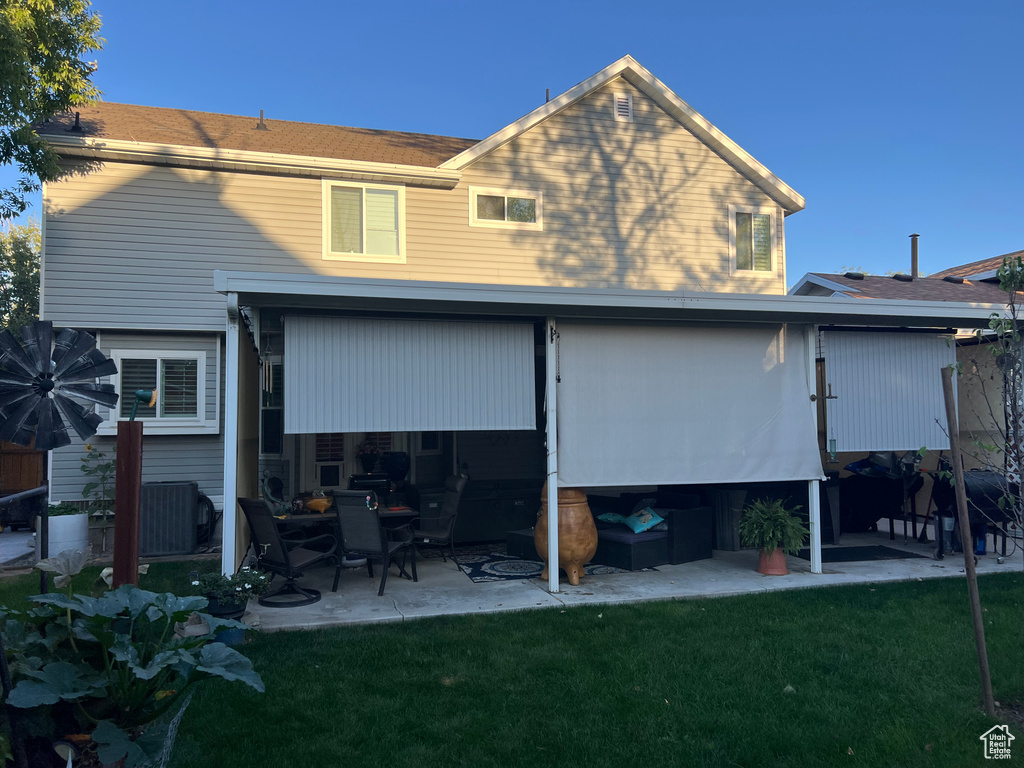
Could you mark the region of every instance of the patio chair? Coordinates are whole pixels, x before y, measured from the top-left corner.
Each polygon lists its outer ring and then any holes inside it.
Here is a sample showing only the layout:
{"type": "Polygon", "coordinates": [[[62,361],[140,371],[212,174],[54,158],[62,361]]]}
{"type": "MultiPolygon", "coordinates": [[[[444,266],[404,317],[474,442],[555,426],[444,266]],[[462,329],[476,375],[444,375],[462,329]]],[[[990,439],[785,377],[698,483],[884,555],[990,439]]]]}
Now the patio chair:
{"type": "Polygon", "coordinates": [[[337,591],[342,565],[337,540],[331,533],[298,540],[284,539],[271,512],[261,500],[248,498],[237,499],[247,521],[260,568],[284,576],[287,581],[278,589],[258,597],[259,604],[269,607],[294,607],[312,604],[321,599],[321,593],[317,590],[301,586],[295,581],[307,570],[324,562],[335,562],[336,569],[332,591],[337,591]],[[327,545],[327,550],[311,549],[309,545],[327,545]]]}
{"type": "Polygon", "coordinates": [[[461,495],[469,478],[463,474],[447,478],[445,482],[445,494],[437,514],[424,514],[422,509],[418,521],[418,527],[414,534],[417,547],[437,547],[440,551],[444,562],[446,562],[445,547],[447,547],[454,561],[454,531],[461,495]]]}
{"type": "Polygon", "coordinates": [[[378,514],[376,494],[372,491],[335,491],[335,498],[341,542],[345,554],[366,557],[369,578],[373,578],[373,561],[380,561],[382,572],[378,595],[384,594],[388,573],[392,563],[399,566],[401,574],[406,575],[404,567],[406,555],[411,555],[411,580],[417,582],[416,555],[411,524],[407,524],[392,528],[384,527],[378,514]],[[397,558],[401,554],[401,563],[397,558]]]}

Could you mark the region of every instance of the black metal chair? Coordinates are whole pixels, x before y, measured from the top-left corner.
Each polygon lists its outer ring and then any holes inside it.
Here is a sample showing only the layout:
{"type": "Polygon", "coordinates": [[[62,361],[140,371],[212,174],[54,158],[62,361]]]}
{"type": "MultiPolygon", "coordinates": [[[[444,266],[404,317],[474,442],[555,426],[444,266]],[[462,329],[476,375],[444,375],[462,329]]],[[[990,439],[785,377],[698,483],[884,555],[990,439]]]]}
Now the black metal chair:
{"type": "Polygon", "coordinates": [[[383,525],[377,510],[377,499],[374,491],[336,491],[334,495],[343,550],[344,554],[367,558],[368,577],[373,578],[373,561],[380,561],[382,572],[378,595],[383,596],[391,563],[398,564],[401,574],[405,574],[404,565],[406,555],[411,555],[411,577],[414,582],[418,581],[416,566],[416,555],[411,524],[407,524],[391,528],[383,525]]]}
{"type": "Polygon", "coordinates": [[[460,499],[468,479],[464,474],[447,478],[445,482],[445,494],[439,511],[434,515],[426,515],[421,509],[415,536],[416,545],[420,547],[427,546],[439,548],[443,559],[446,563],[445,546],[455,560],[454,545],[454,531],[460,499]]]}
{"type": "Polygon", "coordinates": [[[322,599],[318,590],[300,586],[295,580],[306,570],[327,561],[335,562],[336,570],[332,591],[337,591],[342,565],[337,540],[331,533],[298,540],[284,539],[270,510],[260,499],[242,498],[237,499],[247,520],[260,569],[283,575],[287,581],[278,589],[258,597],[259,604],[269,607],[294,607],[312,604],[322,599]],[[307,545],[325,545],[329,547],[324,550],[309,549],[307,545]]]}

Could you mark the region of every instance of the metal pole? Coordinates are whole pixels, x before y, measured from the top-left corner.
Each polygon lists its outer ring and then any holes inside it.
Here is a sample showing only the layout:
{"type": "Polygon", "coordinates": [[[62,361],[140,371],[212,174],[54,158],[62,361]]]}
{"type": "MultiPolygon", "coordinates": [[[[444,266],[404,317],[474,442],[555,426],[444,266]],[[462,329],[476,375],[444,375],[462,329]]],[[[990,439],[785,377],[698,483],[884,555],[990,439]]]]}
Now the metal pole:
{"type": "MultiPolygon", "coordinates": [[[[822,558],[821,518],[819,480],[809,480],[808,487],[809,542],[811,561],[811,572],[818,574],[823,573],[822,558]]],[[[815,330],[813,324],[805,327],[804,339],[806,348],[806,372],[809,391],[811,395],[810,406],[815,433],[817,435],[816,371],[815,330]]]]}
{"type": "Polygon", "coordinates": [[[549,316],[546,323],[548,344],[545,358],[546,378],[546,422],[547,474],[548,588],[551,593],[559,593],[558,490],[557,427],[557,361],[558,334],[555,319],[549,316]]]}
{"type": "Polygon", "coordinates": [[[238,298],[237,293],[229,293],[227,297],[227,316],[225,358],[225,394],[224,474],[222,543],[222,574],[230,575],[236,572],[236,552],[237,490],[239,383],[239,336],[240,332],[238,298]]]}
{"type": "Polygon", "coordinates": [[[942,369],[942,380],[947,420],[947,427],[950,440],[958,518],[967,579],[969,598],[973,623],[985,711],[991,717],[995,717],[994,703],[977,579],[971,536],[964,477],[961,456],[957,413],[953,390],[952,370],[947,367],[942,369]]]}

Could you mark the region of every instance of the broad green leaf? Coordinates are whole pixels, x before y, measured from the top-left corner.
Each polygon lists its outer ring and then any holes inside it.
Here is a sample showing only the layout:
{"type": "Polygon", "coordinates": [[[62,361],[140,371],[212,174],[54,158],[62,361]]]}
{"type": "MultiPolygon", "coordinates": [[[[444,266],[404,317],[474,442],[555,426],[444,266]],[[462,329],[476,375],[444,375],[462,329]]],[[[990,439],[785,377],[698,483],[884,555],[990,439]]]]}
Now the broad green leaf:
{"type": "Polygon", "coordinates": [[[25,679],[18,682],[9,695],[8,701],[11,705],[21,708],[29,708],[46,704],[54,704],[61,699],[71,701],[95,694],[105,688],[105,681],[101,679],[91,670],[84,674],[82,669],[70,663],[61,661],[48,664],[40,670],[32,673],[33,679],[25,679]]]}
{"type": "Polygon", "coordinates": [[[264,692],[264,685],[259,675],[254,671],[250,660],[233,649],[221,643],[213,643],[203,647],[200,653],[200,664],[196,669],[229,680],[238,680],[245,683],[260,692],[264,692]]]}

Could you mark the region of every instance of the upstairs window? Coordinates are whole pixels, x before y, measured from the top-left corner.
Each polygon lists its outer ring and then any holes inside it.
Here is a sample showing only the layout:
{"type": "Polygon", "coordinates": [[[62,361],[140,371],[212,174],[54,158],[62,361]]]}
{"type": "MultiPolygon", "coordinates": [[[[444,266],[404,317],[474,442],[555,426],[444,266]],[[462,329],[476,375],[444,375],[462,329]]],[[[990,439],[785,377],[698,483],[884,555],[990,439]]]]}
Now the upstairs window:
{"type": "Polygon", "coordinates": [[[518,229],[528,229],[543,230],[541,214],[542,201],[540,193],[517,190],[507,190],[476,188],[470,187],[470,226],[518,229]]]}
{"type": "Polygon", "coordinates": [[[732,254],[732,265],[734,273],[740,273],[749,275],[774,276],[776,272],[774,212],[770,209],[746,208],[732,206],[730,210],[730,243],[732,254]]]}
{"type": "Polygon", "coordinates": [[[398,187],[323,181],[324,260],[380,261],[398,263],[405,263],[404,232],[404,187],[398,187]]]}

